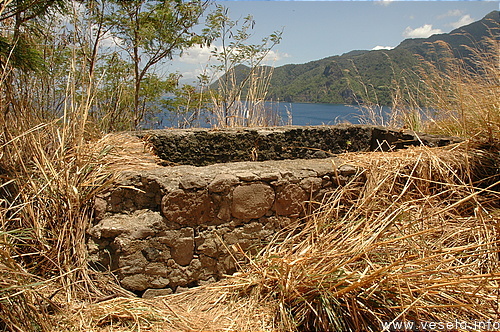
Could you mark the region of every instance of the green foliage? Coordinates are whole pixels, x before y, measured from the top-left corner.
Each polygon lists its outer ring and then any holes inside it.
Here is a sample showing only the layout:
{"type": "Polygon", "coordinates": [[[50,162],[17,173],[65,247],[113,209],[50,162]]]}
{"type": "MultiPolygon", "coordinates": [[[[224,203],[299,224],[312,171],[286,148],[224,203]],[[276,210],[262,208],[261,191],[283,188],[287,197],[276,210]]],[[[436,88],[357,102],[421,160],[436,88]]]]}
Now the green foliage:
{"type": "Polygon", "coordinates": [[[173,98],[165,99],[162,104],[164,109],[168,110],[171,115],[170,122],[176,127],[180,128],[197,127],[201,127],[201,122],[208,119],[203,119],[203,115],[209,114],[212,104],[211,94],[206,91],[201,90],[201,91],[194,86],[186,84],[177,88],[173,91],[174,95],[173,98]]]}
{"type": "Polygon", "coordinates": [[[288,102],[342,103],[358,103],[376,97],[380,103],[388,105],[391,100],[391,91],[389,87],[393,81],[399,79],[405,70],[410,70],[418,64],[417,60],[408,50],[395,50],[393,51],[378,51],[364,52],[360,54],[347,54],[327,58],[301,65],[286,65],[275,69],[269,93],[269,97],[275,100],[282,100],[288,102]]]}
{"type": "Polygon", "coordinates": [[[93,128],[101,131],[130,130],[149,126],[156,121],[155,116],[161,109],[161,102],[164,95],[174,90],[177,85],[177,75],[164,73],[160,66],[185,48],[205,41],[191,31],[207,4],[200,1],[183,2],[173,1],[130,1],[100,0],[73,2],[62,15],[52,15],[55,9],[62,9],[63,1],[14,1],[6,7],[0,7],[1,27],[6,27],[5,32],[0,38],[0,61],[4,66],[3,70],[7,72],[12,68],[20,69],[2,79],[9,83],[2,86],[6,102],[2,105],[4,113],[15,109],[23,99],[23,112],[29,110],[42,119],[49,120],[63,116],[75,104],[82,105],[88,109],[88,115],[97,123],[93,128]],[[27,8],[21,6],[28,2],[38,6],[27,8]],[[28,22],[35,12],[40,16],[28,22]],[[32,30],[36,30],[37,34],[25,34],[32,30]],[[35,70],[35,74],[27,72],[35,70]]]}
{"type": "Polygon", "coordinates": [[[133,71],[133,109],[134,113],[133,122],[134,128],[138,128],[146,117],[150,117],[158,109],[156,106],[147,108],[157,101],[158,91],[153,91],[152,86],[144,87],[147,82],[155,79],[151,72],[155,70],[155,66],[171,58],[178,52],[193,45],[203,43],[203,38],[192,32],[191,28],[198,23],[198,20],[207,5],[200,1],[190,1],[186,2],[174,1],[124,1],[112,0],[114,10],[106,16],[105,21],[111,34],[122,42],[121,48],[132,65],[133,71]]]}
{"type": "Polygon", "coordinates": [[[0,27],[2,30],[2,36],[0,36],[0,65],[4,70],[8,68],[15,68],[27,71],[33,71],[40,70],[43,64],[42,57],[34,45],[32,37],[38,33],[35,27],[36,22],[42,20],[52,12],[57,11],[62,12],[68,0],[17,0],[15,1],[4,1],[0,6],[0,27]]]}

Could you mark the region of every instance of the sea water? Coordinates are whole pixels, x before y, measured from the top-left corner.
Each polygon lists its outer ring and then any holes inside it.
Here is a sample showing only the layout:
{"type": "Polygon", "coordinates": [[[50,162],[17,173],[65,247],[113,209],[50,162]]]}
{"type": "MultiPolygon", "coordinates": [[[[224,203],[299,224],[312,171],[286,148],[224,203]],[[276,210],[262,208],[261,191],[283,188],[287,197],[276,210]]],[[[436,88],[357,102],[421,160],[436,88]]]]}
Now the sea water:
{"type": "MultiPolygon", "coordinates": [[[[274,103],[267,103],[267,107],[278,114],[281,119],[280,124],[284,126],[288,124],[306,126],[304,125],[333,125],[343,123],[359,124],[362,113],[358,107],[353,105],[333,104],[303,103],[274,103]]],[[[167,113],[163,113],[158,116],[158,120],[154,127],[155,129],[176,127],[176,123],[170,121],[171,115],[167,113]]],[[[211,127],[210,121],[205,119],[199,119],[199,121],[195,121],[193,126],[198,127],[211,127]]]]}
{"type": "Polygon", "coordinates": [[[292,125],[332,125],[342,123],[350,123],[355,124],[359,123],[359,119],[361,112],[355,106],[338,104],[298,103],[280,103],[278,107],[283,120],[287,119],[287,114],[290,113],[292,117],[292,125]]]}

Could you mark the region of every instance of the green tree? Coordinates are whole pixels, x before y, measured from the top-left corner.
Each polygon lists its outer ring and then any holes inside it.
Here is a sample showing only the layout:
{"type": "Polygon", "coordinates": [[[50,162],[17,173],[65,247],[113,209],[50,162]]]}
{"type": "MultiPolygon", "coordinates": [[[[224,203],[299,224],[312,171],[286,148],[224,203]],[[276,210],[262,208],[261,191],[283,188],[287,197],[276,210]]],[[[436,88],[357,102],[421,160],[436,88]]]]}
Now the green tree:
{"type": "Polygon", "coordinates": [[[18,95],[15,87],[18,71],[40,71],[43,67],[43,57],[40,51],[37,49],[35,40],[39,37],[38,22],[43,20],[48,17],[50,13],[57,11],[62,12],[68,0],[5,0],[0,2],[0,85],[2,114],[4,115],[10,112],[19,113],[18,105],[15,101],[18,95]]]}
{"type": "Polygon", "coordinates": [[[0,35],[0,64],[5,72],[7,65],[25,70],[32,70],[39,69],[41,65],[41,59],[40,55],[32,44],[32,38],[30,38],[36,31],[35,27],[31,22],[43,19],[52,12],[57,11],[63,11],[68,1],[66,0],[4,0],[0,5],[0,28],[2,32],[0,35]]]}
{"type": "Polygon", "coordinates": [[[121,41],[121,48],[127,56],[133,66],[134,84],[134,101],[133,105],[134,113],[133,126],[138,127],[148,111],[146,107],[151,101],[150,96],[143,94],[150,90],[143,88],[144,81],[153,79],[154,76],[152,72],[156,69],[158,64],[170,59],[178,52],[193,45],[203,43],[203,39],[191,30],[197,23],[208,3],[195,0],[186,2],[180,1],[156,1],[136,0],[126,1],[112,0],[115,10],[108,15],[107,22],[111,33],[121,41]]]}
{"type": "MultiPolygon", "coordinates": [[[[134,87],[134,72],[132,63],[125,60],[120,57],[116,51],[114,53],[107,55],[98,63],[96,70],[96,74],[99,78],[99,84],[96,90],[94,100],[94,104],[91,110],[91,115],[94,119],[93,123],[98,123],[100,130],[104,132],[128,130],[133,130],[135,125],[131,121],[135,116],[133,107],[135,94],[134,87]]],[[[140,100],[145,104],[139,106],[143,109],[150,110],[145,115],[143,122],[150,124],[156,122],[154,114],[160,112],[160,108],[161,104],[155,101],[161,100],[165,92],[173,90],[177,85],[177,75],[172,74],[166,78],[161,78],[151,72],[144,77],[141,87],[140,95],[145,97],[140,100]]]]}

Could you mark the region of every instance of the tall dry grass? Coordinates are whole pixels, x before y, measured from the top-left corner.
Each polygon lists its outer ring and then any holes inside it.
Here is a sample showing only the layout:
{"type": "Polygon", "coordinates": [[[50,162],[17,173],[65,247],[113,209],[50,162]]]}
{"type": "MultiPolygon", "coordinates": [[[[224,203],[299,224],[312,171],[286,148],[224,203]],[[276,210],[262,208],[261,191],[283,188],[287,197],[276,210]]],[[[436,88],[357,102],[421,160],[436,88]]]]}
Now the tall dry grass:
{"type": "MultiPolygon", "coordinates": [[[[428,64],[420,75],[426,83],[425,104],[428,108],[436,110],[430,120],[429,130],[462,137],[473,137],[493,142],[498,141],[500,136],[500,47],[498,39],[491,37],[485,39],[474,48],[469,49],[472,55],[470,61],[460,60],[451,57],[443,60],[440,66],[428,64]]],[[[447,45],[441,44],[435,48],[441,48],[450,53],[447,45]]],[[[496,29],[494,33],[498,34],[500,29],[496,29]]]]}
{"type": "MultiPolygon", "coordinates": [[[[112,183],[113,175],[107,168],[103,158],[109,153],[110,145],[98,138],[100,134],[92,129],[88,114],[92,104],[91,79],[87,89],[81,89],[70,73],[62,117],[37,109],[35,101],[24,98],[26,90],[38,87],[26,87],[17,95],[16,90],[10,91],[9,98],[4,98],[5,77],[9,76],[9,82],[16,82],[22,74],[13,69],[4,70],[2,81],[2,95],[0,107],[0,125],[2,129],[0,136],[0,276],[0,329],[10,331],[51,331],[53,322],[49,315],[61,309],[66,304],[78,298],[93,299],[114,292],[126,294],[111,282],[103,282],[105,277],[91,271],[87,265],[86,234],[92,218],[94,196],[112,183]],[[81,96],[83,90],[89,96],[81,96]]],[[[74,60],[69,71],[76,71],[78,63],[74,60]]]]}
{"type": "Polygon", "coordinates": [[[307,217],[304,227],[282,233],[255,257],[249,257],[250,265],[234,279],[241,293],[274,308],[277,330],[336,331],[377,331],[394,329],[392,322],[427,323],[462,323],[473,329],[476,322],[500,321],[500,265],[500,157],[499,153],[500,113],[500,56],[497,38],[487,38],[471,51],[471,60],[453,58],[449,47],[440,43],[434,45],[442,57],[438,63],[423,63],[417,85],[402,84],[395,89],[393,112],[387,115],[378,104],[366,105],[365,110],[368,121],[466,138],[461,145],[443,149],[416,148],[390,153],[349,154],[342,157],[359,167],[360,171],[352,181],[332,192],[315,213],[307,217]]]}
{"type": "Polygon", "coordinates": [[[457,58],[453,53],[449,45],[441,41],[431,44],[436,60],[432,62],[422,60],[420,68],[417,73],[420,81],[412,83],[406,81],[396,86],[393,98],[393,109],[402,123],[410,128],[417,127],[423,131],[486,141],[491,143],[498,142],[500,129],[500,45],[497,36],[500,31],[500,27],[496,26],[491,32],[489,36],[477,41],[475,47],[467,48],[468,56],[463,58],[457,58]]]}
{"type": "MultiPolygon", "coordinates": [[[[486,145],[462,145],[444,149],[417,148],[393,153],[348,154],[343,156],[346,161],[359,166],[360,172],[353,180],[330,194],[318,211],[310,215],[302,227],[280,235],[257,255],[244,270],[222,285],[206,287],[156,300],[109,298],[129,295],[105,276],[91,271],[86,264],[85,238],[91,219],[93,197],[110,185],[112,178],[107,166],[112,145],[107,138],[97,139],[87,114],[92,103],[91,87],[86,98],[73,98],[78,88],[69,80],[63,117],[50,119],[37,113],[27,100],[19,100],[18,113],[7,112],[2,104],[0,145],[0,329],[10,331],[188,330],[223,329],[379,331],[387,321],[500,321],[499,290],[500,162],[498,145],[493,144],[498,137],[498,72],[494,70],[495,53],[478,53],[479,58],[494,66],[474,72],[464,66],[442,73],[431,67],[426,73],[437,82],[427,90],[444,97],[427,100],[442,100],[435,108],[444,116],[434,118],[432,126],[447,133],[485,139],[486,145]],[[457,72],[460,80],[457,88],[451,80],[457,72]],[[478,109],[485,111],[472,117],[478,109]]],[[[265,79],[249,92],[258,108],[266,87],[265,79]]],[[[248,113],[241,111],[237,117],[249,121],[248,113]]]]}
{"type": "MultiPolygon", "coordinates": [[[[318,211],[309,217],[306,225],[298,231],[279,236],[258,255],[251,258],[250,266],[238,276],[236,281],[242,293],[274,305],[278,329],[288,331],[300,330],[315,331],[381,331],[384,322],[399,321],[440,322],[499,320],[500,316],[499,290],[500,213],[498,209],[500,177],[497,171],[494,183],[481,189],[470,181],[470,170],[477,161],[461,148],[442,150],[416,148],[406,151],[387,153],[345,155],[348,161],[357,165],[362,171],[349,183],[333,192],[318,211]]],[[[500,161],[496,151],[483,156],[500,161]]]]}

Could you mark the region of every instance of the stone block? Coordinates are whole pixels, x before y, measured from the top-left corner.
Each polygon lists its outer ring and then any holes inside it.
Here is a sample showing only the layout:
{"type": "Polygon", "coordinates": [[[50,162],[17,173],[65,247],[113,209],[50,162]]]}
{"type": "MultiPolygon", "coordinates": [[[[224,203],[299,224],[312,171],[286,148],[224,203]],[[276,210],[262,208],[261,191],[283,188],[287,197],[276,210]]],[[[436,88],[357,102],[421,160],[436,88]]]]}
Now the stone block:
{"type": "Polygon", "coordinates": [[[269,185],[262,183],[251,183],[253,184],[244,185],[236,187],[233,192],[232,203],[231,209],[233,217],[241,219],[257,219],[265,215],[268,210],[272,207],[275,196],[275,192],[269,185]]]}
{"type": "Polygon", "coordinates": [[[144,269],[144,273],[151,276],[156,276],[167,277],[169,272],[169,270],[166,264],[162,263],[149,263],[144,269]]]}
{"type": "Polygon", "coordinates": [[[237,176],[230,174],[222,173],[224,174],[219,174],[215,176],[215,177],[212,181],[208,186],[208,190],[211,192],[218,193],[222,192],[227,191],[233,186],[239,183],[240,182],[237,176]]]}
{"type": "Polygon", "coordinates": [[[150,288],[149,276],[142,274],[132,274],[134,275],[129,275],[124,277],[121,281],[121,285],[126,289],[134,291],[143,291],[148,288],[150,288]]]}
{"type": "Polygon", "coordinates": [[[163,288],[165,289],[148,289],[143,293],[142,298],[147,299],[149,299],[157,297],[165,296],[169,295],[173,293],[172,289],[168,288],[163,288]]]}
{"type": "Polygon", "coordinates": [[[302,179],[299,184],[304,191],[309,194],[313,194],[317,192],[322,186],[323,181],[322,178],[316,177],[307,177],[303,179],[302,179]]]}
{"type": "Polygon", "coordinates": [[[161,205],[162,213],[169,221],[177,223],[181,225],[199,225],[209,220],[213,215],[213,204],[207,190],[202,190],[194,192],[185,191],[181,189],[172,192],[163,197],[161,205]]]}
{"type": "Polygon", "coordinates": [[[277,215],[286,216],[297,215],[303,212],[303,203],[308,200],[308,196],[301,186],[297,184],[292,183],[282,187],[278,189],[276,196],[275,210],[277,215]]]}
{"type": "Polygon", "coordinates": [[[177,264],[184,266],[189,265],[193,257],[194,251],[194,239],[191,235],[191,237],[180,238],[176,240],[175,245],[171,249],[171,255],[177,264]]]}
{"type": "Polygon", "coordinates": [[[208,180],[202,177],[196,175],[190,174],[186,174],[181,177],[179,183],[180,188],[183,189],[187,190],[192,189],[202,189],[206,188],[208,184],[208,180]]]}

